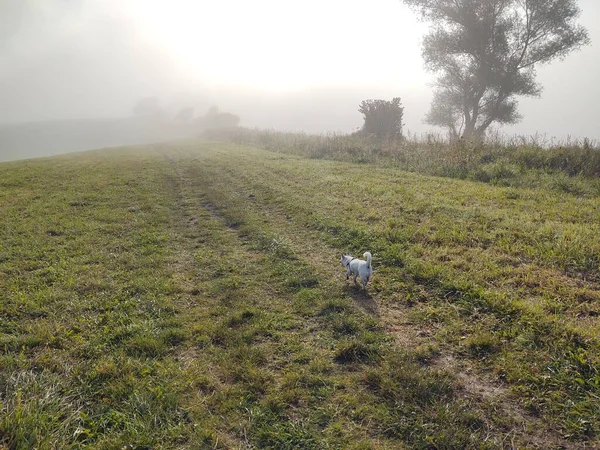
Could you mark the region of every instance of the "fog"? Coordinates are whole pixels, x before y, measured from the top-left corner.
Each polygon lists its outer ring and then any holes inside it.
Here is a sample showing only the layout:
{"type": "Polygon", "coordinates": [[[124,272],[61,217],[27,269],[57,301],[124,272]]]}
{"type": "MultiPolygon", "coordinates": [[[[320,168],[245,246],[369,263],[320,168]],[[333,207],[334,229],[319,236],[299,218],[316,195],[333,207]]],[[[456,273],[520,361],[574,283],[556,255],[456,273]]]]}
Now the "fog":
{"type": "MultiPolygon", "coordinates": [[[[290,3],[273,0],[241,1],[174,0],[169,2],[141,0],[0,0],[0,160],[34,156],[44,153],[39,140],[25,146],[14,144],[22,136],[33,136],[40,128],[49,153],[154,140],[156,135],[137,136],[94,130],[96,137],[87,141],[82,131],[77,139],[63,142],[58,132],[53,146],[50,130],[58,120],[67,135],[66,120],[87,121],[101,119],[107,123],[131,118],[133,106],[142,98],[157,97],[166,113],[172,116],[185,107],[193,107],[196,115],[202,115],[213,105],[240,116],[243,126],[314,132],[351,132],[362,125],[358,105],[363,99],[401,97],[405,110],[405,129],[417,134],[434,130],[422,122],[432,96],[432,76],[423,70],[420,42],[428,27],[398,0],[348,1],[337,0],[290,3]],[[14,127],[18,124],[36,122],[35,128],[14,127]],[[3,132],[12,137],[2,140],[3,132]]],[[[522,99],[520,110],[525,119],[517,125],[500,129],[503,133],[600,138],[600,86],[600,27],[600,4],[595,0],[581,0],[581,21],[589,30],[592,44],[548,66],[538,68],[538,79],[544,87],[542,99],[522,99]]]]}

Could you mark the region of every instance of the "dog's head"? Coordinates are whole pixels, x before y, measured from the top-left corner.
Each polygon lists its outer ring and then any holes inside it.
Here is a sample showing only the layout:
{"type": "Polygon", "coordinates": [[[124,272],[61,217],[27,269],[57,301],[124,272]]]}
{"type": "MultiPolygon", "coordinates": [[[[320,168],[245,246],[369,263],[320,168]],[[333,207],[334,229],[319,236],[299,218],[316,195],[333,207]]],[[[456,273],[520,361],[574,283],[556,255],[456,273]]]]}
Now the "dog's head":
{"type": "Polygon", "coordinates": [[[347,268],[350,263],[354,258],[350,255],[346,255],[342,254],[340,258],[340,262],[344,268],[347,268]]]}

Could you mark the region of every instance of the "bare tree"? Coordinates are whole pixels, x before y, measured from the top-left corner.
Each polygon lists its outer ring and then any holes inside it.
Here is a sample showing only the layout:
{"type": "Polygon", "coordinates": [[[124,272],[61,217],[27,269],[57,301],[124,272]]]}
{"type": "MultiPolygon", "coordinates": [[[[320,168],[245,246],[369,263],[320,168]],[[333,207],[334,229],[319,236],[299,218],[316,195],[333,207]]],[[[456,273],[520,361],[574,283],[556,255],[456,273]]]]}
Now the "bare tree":
{"type": "Polygon", "coordinates": [[[492,123],[507,124],[518,122],[521,118],[517,110],[519,96],[540,96],[542,88],[535,80],[535,65],[548,63],[556,58],[563,58],[572,51],[590,42],[586,29],[575,23],[580,11],[575,0],[402,0],[433,24],[430,33],[425,37],[423,52],[426,67],[429,71],[439,74],[431,109],[426,118],[427,123],[448,128],[453,136],[481,138],[492,123]]]}

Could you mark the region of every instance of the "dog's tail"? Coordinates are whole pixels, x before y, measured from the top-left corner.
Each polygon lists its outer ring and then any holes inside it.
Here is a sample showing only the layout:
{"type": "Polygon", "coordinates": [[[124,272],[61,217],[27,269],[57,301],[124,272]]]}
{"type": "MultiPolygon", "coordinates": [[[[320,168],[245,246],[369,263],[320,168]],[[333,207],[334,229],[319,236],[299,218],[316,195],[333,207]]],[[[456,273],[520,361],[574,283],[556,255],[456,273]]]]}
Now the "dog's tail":
{"type": "Polygon", "coordinates": [[[371,253],[367,251],[363,255],[366,259],[368,266],[371,267],[371,261],[372,257],[371,253]]]}

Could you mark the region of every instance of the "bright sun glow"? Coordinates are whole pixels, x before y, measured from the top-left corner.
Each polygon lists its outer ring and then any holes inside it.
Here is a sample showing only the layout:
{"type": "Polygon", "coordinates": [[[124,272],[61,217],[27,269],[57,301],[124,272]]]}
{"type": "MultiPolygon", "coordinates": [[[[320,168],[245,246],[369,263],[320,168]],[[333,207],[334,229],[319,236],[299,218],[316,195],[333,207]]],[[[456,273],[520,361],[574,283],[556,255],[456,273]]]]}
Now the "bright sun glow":
{"type": "Polygon", "coordinates": [[[255,0],[251,2],[240,0],[210,1],[178,0],[169,2],[159,1],[135,0],[130,5],[130,13],[141,33],[177,56],[185,68],[218,86],[232,85],[274,91],[298,89],[315,86],[348,86],[370,83],[408,85],[422,83],[422,61],[416,44],[424,29],[398,0],[347,1],[339,0],[309,0],[293,3],[274,0],[255,0]]]}

